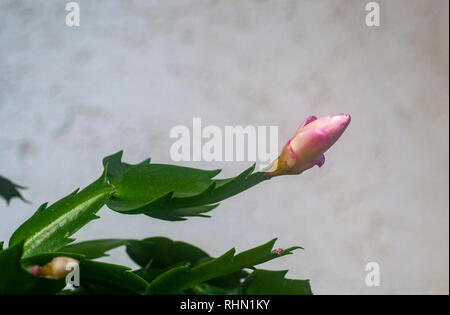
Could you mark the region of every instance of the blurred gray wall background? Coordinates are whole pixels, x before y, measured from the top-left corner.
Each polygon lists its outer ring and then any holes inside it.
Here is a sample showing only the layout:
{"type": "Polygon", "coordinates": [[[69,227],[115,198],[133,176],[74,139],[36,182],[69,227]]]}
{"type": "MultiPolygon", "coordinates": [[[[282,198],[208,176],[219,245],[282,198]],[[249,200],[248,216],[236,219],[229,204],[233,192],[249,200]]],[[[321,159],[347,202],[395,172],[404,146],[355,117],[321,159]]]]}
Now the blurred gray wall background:
{"type": "MultiPolygon", "coordinates": [[[[170,129],[176,125],[192,126],[192,117],[201,117],[204,125],[279,125],[280,144],[290,137],[306,116],[350,113],[353,121],[338,144],[329,151],[323,169],[315,168],[299,176],[277,178],[224,202],[213,211],[210,219],[196,218],[183,222],[172,223],[139,216],[123,216],[103,208],[99,213],[102,218],[89,224],[75,235],[80,241],[95,238],[164,236],[193,243],[217,256],[232,247],[240,251],[278,237],[278,247],[302,245],[306,250],[261,266],[268,269],[289,269],[289,278],[309,278],[316,294],[449,293],[449,124],[448,1],[378,1],[381,7],[381,27],[372,29],[365,25],[365,1],[80,1],[81,27],[65,27],[65,1],[0,1],[0,173],[29,188],[23,195],[34,203],[29,205],[15,199],[8,208],[1,200],[0,240],[8,240],[12,232],[44,201],[52,202],[99,177],[103,157],[124,148],[126,161],[135,163],[151,156],[154,162],[170,163],[169,149],[174,140],[169,138],[170,129]],[[381,287],[365,286],[365,264],[370,261],[379,262],[381,269],[381,287]]],[[[223,176],[233,175],[252,164],[242,162],[224,163],[188,162],[181,165],[208,168],[223,167],[223,176]]],[[[121,248],[104,260],[132,265],[121,248]]]]}

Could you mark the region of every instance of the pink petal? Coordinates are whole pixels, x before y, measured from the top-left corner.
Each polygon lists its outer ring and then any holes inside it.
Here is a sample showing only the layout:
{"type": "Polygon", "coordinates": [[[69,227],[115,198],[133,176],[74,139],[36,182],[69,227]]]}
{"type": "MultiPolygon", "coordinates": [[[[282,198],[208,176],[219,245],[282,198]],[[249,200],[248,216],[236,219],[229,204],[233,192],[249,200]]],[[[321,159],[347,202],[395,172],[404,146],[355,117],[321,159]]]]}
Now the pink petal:
{"type": "Polygon", "coordinates": [[[325,162],[325,157],[323,153],[319,158],[315,161],[317,166],[320,167],[322,167],[323,166],[325,162]]]}
{"type": "Polygon", "coordinates": [[[29,271],[30,273],[36,276],[39,276],[41,273],[41,267],[37,265],[34,266],[29,269],[29,271]]]}
{"type": "Polygon", "coordinates": [[[298,127],[297,131],[301,129],[307,125],[308,124],[315,120],[317,120],[317,117],[315,116],[308,116],[302,124],[298,127]]]}
{"type": "Polygon", "coordinates": [[[311,168],[317,165],[318,167],[322,167],[325,162],[325,157],[322,153],[322,155],[317,158],[317,159],[305,164],[304,168],[303,168],[302,172],[311,168]]]}

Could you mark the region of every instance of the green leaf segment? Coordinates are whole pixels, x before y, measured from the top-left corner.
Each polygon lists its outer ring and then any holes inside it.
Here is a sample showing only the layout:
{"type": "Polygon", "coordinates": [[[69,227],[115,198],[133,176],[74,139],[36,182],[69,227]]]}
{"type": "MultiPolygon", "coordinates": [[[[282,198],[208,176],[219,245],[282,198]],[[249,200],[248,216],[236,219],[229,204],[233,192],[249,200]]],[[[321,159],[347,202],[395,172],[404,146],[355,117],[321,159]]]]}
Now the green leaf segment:
{"type": "Polygon", "coordinates": [[[286,279],[285,276],[288,271],[287,270],[281,271],[275,271],[258,269],[254,271],[247,279],[243,286],[243,290],[245,294],[252,295],[312,295],[312,293],[309,280],[298,280],[286,279]]]}
{"type": "Polygon", "coordinates": [[[10,180],[0,175],[0,197],[4,198],[8,204],[12,198],[17,198],[22,199],[24,202],[25,200],[20,193],[19,189],[25,189],[25,187],[19,185],[14,183],[10,180]]]}
{"type": "Polygon", "coordinates": [[[275,258],[290,254],[292,250],[300,247],[293,247],[285,250],[282,255],[277,255],[271,252],[276,239],[255,248],[248,250],[236,255],[234,248],[228,251],[220,257],[214,259],[210,259],[193,266],[187,265],[176,267],[160,275],[152,281],[146,293],[153,294],[174,294],[190,288],[196,285],[212,279],[228,275],[245,268],[251,268],[256,265],[266,262],[275,258]]]}
{"type": "Polygon", "coordinates": [[[212,180],[221,170],[214,170],[210,171],[172,165],[156,164],[151,164],[149,159],[135,165],[126,164],[121,161],[123,152],[119,152],[104,159],[103,164],[108,166],[107,176],[115,189],[113,196],[107,201],[107,206],[114,211],[127,214],[142,214],[161,219],[172,221],[183,220],[189,216],[206,216],[202,213],[208,212],[218,206],[218,202],[235,195],[269,178],[262,172],[254,172],[254,165],[235,177],[227,179],[212,180]]]}
{"type": "Polygon", "coordinates": [[[47,208],[47,204],[41,205],[35,214],[18,228],[13,234],[9,242],[9,246],[13,246],[23,241],[24,258],[44,252],[52,252],[73,241],[69,237],[89,222],[99,217],[94,214],[103,206],[113,193],[113,188],[108,182],[105,171],[101,178],[81,191],[76,191],[47,208]]]}

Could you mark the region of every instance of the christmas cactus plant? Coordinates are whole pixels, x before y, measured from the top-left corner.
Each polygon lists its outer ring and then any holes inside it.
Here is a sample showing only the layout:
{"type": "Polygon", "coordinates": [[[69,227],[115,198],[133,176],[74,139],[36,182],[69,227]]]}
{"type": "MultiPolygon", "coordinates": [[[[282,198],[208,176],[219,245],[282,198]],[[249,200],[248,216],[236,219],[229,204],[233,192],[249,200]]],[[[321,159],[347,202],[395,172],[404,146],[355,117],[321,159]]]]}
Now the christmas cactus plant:
{"type": "MultiPolygon", "coordinates": [[[[70,236],[94,219],[100,218],[95,214],[104,206],[119,213],[130,215],[143,215],[153,218],[169,221],[185,220],[191,216],[204,217],[222,201],[276,176],[301,173],[315,165],[322,166],[324,162],[324,153],[336,142],[350,122],[350,115],[334,115],[318,119],[314,116],[308,117],[282,149],[280,156],[266,169],[257,172],[253,166],[234,177],[225,179],[215,179],[221,170],[205,170],[162,164],[152,164],[149,159],[135,165],[122,162],[122,151],[103,159],[103,171],[100,177],[84,189],[75,191],[50,205],[45,203],[12,234],[6,249],[0,242],[0,294],[313,294],[308,280],[285,279],[286,271],[271,271],[256,268],[259,264],[294,253],[298,246],[283,249],[274,247],[276,239],[237,254],[232,248],[219,257],[212,257],[196,246],[162,237],[150,237],[143,239],[103,239],[74,243],[70,236]],[[124,266],[97,261],[108,251],[123,246],[128,255],[140,268],[136,270],[124,266]],[[79,277],[78,285],[67,290],[66,286],[69,277],[79,277]]],[[[0,176],[0,195],[7,201],[14,197],[23,198],[17,189],[23,188],[0,176]]]]}

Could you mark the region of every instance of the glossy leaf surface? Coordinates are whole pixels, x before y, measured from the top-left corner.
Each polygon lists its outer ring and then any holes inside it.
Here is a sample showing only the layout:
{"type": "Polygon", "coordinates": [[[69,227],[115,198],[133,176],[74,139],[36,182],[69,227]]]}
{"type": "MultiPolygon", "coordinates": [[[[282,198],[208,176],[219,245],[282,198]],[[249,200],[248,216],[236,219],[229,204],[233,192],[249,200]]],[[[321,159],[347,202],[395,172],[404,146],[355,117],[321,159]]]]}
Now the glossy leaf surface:
{"type": "Polygon", "coordinates": [[[244,285],[244,293],[250,295],[312,295],[312,291],[310,285],[309,280],[298,280],[286,279],[285,274],[289,271],[274,271],[258,269],[251,274],[244,285]]]}
{"type": "Polygon", "coordinates": [[[216,207],[218,202],[237,194],[267,179],[266,175],[262,172],[254,172],[254,165],[234,178],[216,180],[212,179],[221,171],[216,169],[211,171],[163,164],[151,164],[149,159],[135,165],[128,164],[121,161],[122,157],[121,151],[113,155],[106,157],[103,162],[108,168],[107,176],[115,188],[115,192],[106,205],[110,208],[118,212],[129,214],[145,214],[156,218],[173,221],[182,220],[189,216],[204,216],[204,213],[216,207]]]}
{"type": "Polygon", "coordinates": [[[53,204],[47,208],[47,204],[43,204],[32,217],[22,224],[14,233],[10,239],[9,246],[13,246],[24,241],[24,257],[28,257],[36,254],[55,251],[66,245],[72,241],[69,237],[90,221],[99,217],[94,214],[106,203],[113,191],[113,187],[108,182],[105,173],[103,176],[80,192],[78,190],[53,204]]]}
{"type": "Polygon", "coordinates": [[[267,243],[236,255],[234,249],[232,249],[221,256],[207,261],[194,266],[182,266],[174,268],[158,276],[149,286],[148,293],[153,294],[175,294],[179,292],[192,287],[200,283],[232,273],[244,268],[249,268],[267,261],[290,254],[294,250],[301,247],[293,247],[285,249],[282,255],[273,254],[271,251],[276,239],[267,243]]]}

